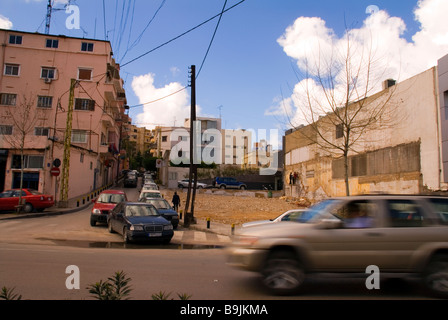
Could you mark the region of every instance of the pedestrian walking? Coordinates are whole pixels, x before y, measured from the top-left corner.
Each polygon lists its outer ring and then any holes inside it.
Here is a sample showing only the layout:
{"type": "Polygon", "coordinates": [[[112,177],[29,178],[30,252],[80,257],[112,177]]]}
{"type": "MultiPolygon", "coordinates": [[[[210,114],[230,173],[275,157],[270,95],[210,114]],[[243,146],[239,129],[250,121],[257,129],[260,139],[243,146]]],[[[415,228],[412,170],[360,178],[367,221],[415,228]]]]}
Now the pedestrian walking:
{"type": "Polygon", "coordinates": [[[178,208],[180,204],[180,198],[178,194],[176,193],[178,192],[174,192],[174,194],[172,200],[173,206],[175,211],[178,212],[178,208]]]}

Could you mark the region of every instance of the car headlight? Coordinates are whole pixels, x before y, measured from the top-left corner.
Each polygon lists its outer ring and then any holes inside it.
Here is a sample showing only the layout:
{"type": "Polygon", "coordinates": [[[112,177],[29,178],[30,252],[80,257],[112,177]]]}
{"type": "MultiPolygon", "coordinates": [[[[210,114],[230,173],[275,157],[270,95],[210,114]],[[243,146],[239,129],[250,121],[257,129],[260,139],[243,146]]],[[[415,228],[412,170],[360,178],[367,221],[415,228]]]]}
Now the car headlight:
{"type": "Polygon", "coordinates": [[[255,244],[259,239],[258,237],[252,236],[248,236],[242,235],[236,238],[235,239],[235,244],[243,246],[251,246],[255,244]]]}
{"type": "Polygon", "coordinates": [[[173,228],[172,224],[168,224],[170,225],[165,225],[164,228],[165,231],[172,230],[173,230],[173,228]]]}
{"type": "Polygon", "coordinates": [[[130,230],[133,231],[143,231],[144,229],[143,225],[131,225],[130,230]]]}
{"type": "Polygon", "coordinates": [[[93,209],[92,212],[92,214],[101,214],[101,211],[98,209],[93,209]]]}

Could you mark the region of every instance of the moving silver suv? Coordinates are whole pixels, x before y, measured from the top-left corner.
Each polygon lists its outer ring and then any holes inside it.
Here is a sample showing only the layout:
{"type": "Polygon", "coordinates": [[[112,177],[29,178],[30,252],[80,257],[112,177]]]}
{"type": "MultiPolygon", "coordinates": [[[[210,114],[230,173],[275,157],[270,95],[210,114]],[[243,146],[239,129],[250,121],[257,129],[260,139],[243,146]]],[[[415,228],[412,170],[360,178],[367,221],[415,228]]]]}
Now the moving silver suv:
{"type": "Polygon", "coordinates": [[[411,273],[422,277],[424,283],[432,292],[439,295],[448,296],[448,197],[372,195],[327,199],[309,208],[297,222],[286,222],[242,228],[238,231],[232,244],[228,249],[228,265],[261,273],[264,285],[274,294],[289,294],[297,292],[308,273],[365,273],[368,266],[377,266],[381,273],[407,274],[411,273]]]}

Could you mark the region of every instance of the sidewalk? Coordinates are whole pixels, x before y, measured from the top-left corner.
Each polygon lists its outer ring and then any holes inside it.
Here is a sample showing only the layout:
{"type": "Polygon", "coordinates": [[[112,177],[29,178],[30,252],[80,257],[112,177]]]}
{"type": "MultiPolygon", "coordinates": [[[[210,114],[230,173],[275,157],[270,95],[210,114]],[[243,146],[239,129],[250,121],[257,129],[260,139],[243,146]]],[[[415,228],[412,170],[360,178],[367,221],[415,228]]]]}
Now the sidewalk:
{"type": "MultiPolygon", "coordinates": [[[[237,225],[232,228],[232,225],[225,224],[211,221],[207,224],[207,220],[199,219],[197,219],[195,224],[191,223],[189,227],[190,230],[194,230],[213,233],[228,236],[230,237],[233,236],[237,229],[237,225]]],[[[181,220],[179,224],[183,225],[183,220],[181,220]]]]}
{"type": "Polygon", "coordinates": [[[77,212],[83,210],[93,204],[90,201],[84,204],[80,204],[74,201],[70,201],[67,208],[59,208],[58,206],[54,206],[46,209],[42,212],[20,213],[11,212],[3,213],[0,212],[0,220],[8,220],[17,219],[32,218],[48,216],[65,214],[77,212]]]}
{"type": "MultiPolygon", "coordinates": [[[[88,202],[84,204],[80,204],[74,201],[68,203],[68,208],[60,208],[56,206],[51,207],[46,209],[42,212],[22,213],[16,213],[12,212],[4,213],[0,213],[0,221],[5,220],[33,218],[66,214],[77,212],[85,209],[92,205],[92,203],[88,202]]],[[[221,235],[232,236],[235,230],[236,232],[236,226],[232,231],[232,227],[233,226],[212,221],[208,224],[206,220],[201,219],[197,219],[196,224],[190,224],[190,227],[187,229],[219,234],[221,235]]],[[[183,226],[183,220],[184,219],[180,220],[180,225],[183,226]]]]}

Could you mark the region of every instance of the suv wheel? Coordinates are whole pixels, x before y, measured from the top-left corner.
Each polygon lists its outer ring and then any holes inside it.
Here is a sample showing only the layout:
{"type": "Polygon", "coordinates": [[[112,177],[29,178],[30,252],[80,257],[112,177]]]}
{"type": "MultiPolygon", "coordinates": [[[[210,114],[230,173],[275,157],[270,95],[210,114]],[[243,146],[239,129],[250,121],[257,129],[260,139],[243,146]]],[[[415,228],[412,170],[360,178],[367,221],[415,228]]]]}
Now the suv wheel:
{"type": "Polygon", "coordinates": [[[246,186],[242,185],[241,185],[239,189],[242,190],[246,190],[246,186]]]}
{"type": "Polygon", "coordinates": [[[219,188],[222,189],[226,189],[226,185],[222,184],[222,186],[221,184],[219,188]]]}
{"type": "Polygon", "coordinates": [[[425,271],[424,278],[424,282],[425,286],[429,289],[432,294],[440,297],[447,298],[448,296],[448,254],[442,255],[437,255],[432,258],[425,271]]]}
{"type": "Polygon", "coordinates": [[[288,295],[297,292],[303,283],[305,278],[305,274],[303,266],[298,261],[293,253],[286,251],[276,251],[269,256],[262,273],[264,286],[272,293],[278,295],[288,295]]]}

